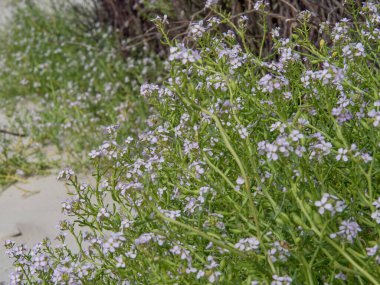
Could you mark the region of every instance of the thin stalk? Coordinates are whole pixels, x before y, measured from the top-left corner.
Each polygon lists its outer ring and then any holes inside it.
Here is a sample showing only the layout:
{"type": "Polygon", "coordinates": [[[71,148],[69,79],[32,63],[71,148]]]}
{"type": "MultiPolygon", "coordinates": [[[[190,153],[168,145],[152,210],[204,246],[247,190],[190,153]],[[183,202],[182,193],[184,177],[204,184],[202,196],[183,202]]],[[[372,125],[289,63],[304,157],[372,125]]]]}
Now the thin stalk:
{"type": "Polygon", "coordinates": [[[247,174],[243,164],[230,142],[229,138],[224,129],[219,119],[216,115],[201,107],[189,101],[187,98],[180,96],[180,97],[186,104],[191,105],[200,110],[212,118],[216,125],[219,130],[225,145],[233,157],[235,161],[238,165],[240,171],[243,177],[245,184],[244,188],[247,195],[248,202],[249,204],[250,218],[253,218],[254,221],[258,230],[257,233],[259,239],[261,238],[260,225],[258,218],[258,213],[256,208],[253,202],[252,195],[250,190],[250,186],[247,174]]]}

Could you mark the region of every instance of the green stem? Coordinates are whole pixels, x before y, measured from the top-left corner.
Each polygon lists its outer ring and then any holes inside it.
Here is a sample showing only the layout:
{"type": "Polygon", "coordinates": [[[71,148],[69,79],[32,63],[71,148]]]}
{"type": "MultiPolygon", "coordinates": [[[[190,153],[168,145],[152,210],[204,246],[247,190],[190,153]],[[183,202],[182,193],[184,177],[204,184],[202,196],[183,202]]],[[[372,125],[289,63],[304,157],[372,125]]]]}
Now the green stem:
{"type": "Polygon", "coordinates": [[[260,224],[258,218],[258,213],[256,208],[253,202],[252,194],[250,190],[250,185],[246,171],[242,162],[234,149],[231,144],[229,138],[224,129],[219,119],[216,115],[201,107],[189,101],[187,98],[180,96],[181,99],[187,104],[192,106],[206,114],[212,118],[220,132],[222,138],[227,148],[233,157],[239,168],[244,180],[245,184],[244,188],[247,195],[248,202],[249,206],[250,218],[253,218],[257,228],[257,235],[259,239],[261,239],[260,224]]]}
{"type": "MultiPolygon", "coordinates": [[[[237,185],[234,185],[228,177],[223,173],[221,169],[220,169],[211,162],[208,158],[204,152],[204,158],[207,164],[223,178],[230,186],[234,191],[236,186],[237,185]]],[[[237,191],[236,192],[241,195],[241,193],[237,191]]]]}
{"type": "Polygon", "coordinates": [[[229,251],[231,251],[237,254],[242,255],[242,252],[241,252],[237,250],[233,247],[209,235],[197,229],[178,221],[167,217],[163,214],[155,207],[153,207],[154,210],[159,217],[164,220],[170,223],[178,226],[188,230],[191,232],[195,233],[204,238],[212,242],[216,245],[229,251]]]}
{"type": "MultiPolygon", "coordinates": [[[[326,238],[326,241],[331,245],[349,262],[365,277],[373,283],[373,284],[380,285],[380,283],[370,274],[364,269],[348,254],[338,245],[332,240],[330,238],[326,238]]],[[[311,229],[320,237],[322,237],[322,234],[315,225],[309,214],[303,205],[302,201],[298,198],[296,188],[296,184],[293,183],[291,189],[293,190],[291,191],[299,206],[304,215],[305,215],[311,226],[311,229]]]]}

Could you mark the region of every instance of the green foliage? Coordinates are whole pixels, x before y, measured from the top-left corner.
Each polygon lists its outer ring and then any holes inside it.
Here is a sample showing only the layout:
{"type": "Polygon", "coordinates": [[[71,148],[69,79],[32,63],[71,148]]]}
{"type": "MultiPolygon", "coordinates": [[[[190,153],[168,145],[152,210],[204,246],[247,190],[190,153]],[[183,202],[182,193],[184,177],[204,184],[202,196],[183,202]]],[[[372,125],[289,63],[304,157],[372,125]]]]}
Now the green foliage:
{"type": "Polygon", "coordinates": [[[51,166],[43,158],[39,147],[29,142],[24,142],[20,139],[16,140],[8,138],[2,135],[0,139],[0,189],[7,186],[16,181],[22,181],[25,177],[36,174],[42,174],[51,166]]]}
{"type": "Polygon", "coordinates": [[[142,84],[140,91],[147,105],[154,106],[143,130],[139,126],[127,135],[119,133],[116,125],[107,126],[105,142],[88,154],[93,162],[95,183],[82,185],[71,169],[67,168],[59,173],[75,191],[71,199],[63,203],[63,209],[75,222],[61,221],[58,238],[64,245],[67,232],[76,238],[78,249],[51,245],[49,240],[30,250],[15,246],[10,240],[6,243],[10,256],[14,257],[16,270],[12,277],[29,283],[140,284],[342,284],[380,284],[380,226],[379,152],[380,126],[379,60],[376,56],[380,52],[378,12],[380,8],[376,3],[369,3],[357,12],[367,19],[365,23],[343,20],[335,26],[324,25],[323,41],[316,45],[309,41],[309,13],[299,15],[297,29],[289,39],[280,39],[272,32],[276,47],[268,58],[262,58],[245,47],[244,16],[237,26],[224,15],[195,23],[189,33],[190,46],[174,41],[165,34],[165,19],[156,18],[155,22],[170,48],[170,70],[162,84],[142,84]],[[229,27],[230,31],[221,31],[220,26],[229,27]]]}
{"type": "Polygon", "coordinates": [[[148,108],[136,95],[137,87],[147,80],[157,78],[161,68],[156,56],[135,50],[128,59],[123,57],[113,31],[98,24],[95,29],[88,31],[78,30],[78,20],[70,5],[63,3],[55,5],[53,10],[47,11],[29,1],[27,5],[17,5],[12,20],[3,27],[0,37],[0,98],[9,114],[18,119],[30,140],[43,145],[53,144],[66,153],[69,161],[75,158],[76,163],[86,164],[85,154],[102,141],[98,134],[103,127],[117,122],[121,124],[121,133],[134,129],[134,125],[141,125],[148,108]],[[17,108],[16,105],[21,101],[29,108],[17,108]]]}

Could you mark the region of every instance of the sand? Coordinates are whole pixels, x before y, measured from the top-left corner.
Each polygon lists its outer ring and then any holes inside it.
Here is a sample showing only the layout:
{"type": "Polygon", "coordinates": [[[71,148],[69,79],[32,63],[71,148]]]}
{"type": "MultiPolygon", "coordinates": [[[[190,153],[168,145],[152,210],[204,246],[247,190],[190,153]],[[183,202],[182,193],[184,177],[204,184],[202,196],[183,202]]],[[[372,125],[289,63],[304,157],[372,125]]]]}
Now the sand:
{"type": "MultiPolygon", "coordinates": [[[[12,265],[12,260],[7,257],[3,244],[5,240],[10,239],[19,244],[24,243],[31,247],[36,243],[41,242],[46,236],[53,240],[57,234],[56,226],[60,220],[66,218],[61,212],[61,203],[69,197],[68,193],[68,189],[64,182],[58,181],[56,178],[58,170],[51,170],[51,175],[40,177],[35,177],[27,178],[25,181],[16,183],[5,189],[0,189],[0,282],[7,282],[12,265]]],[[[0,128],[3,126],[7,127],[8,125],[4,111],[0,109],[0,128]]],[[[55,148],[46,148],[46,150],[52,152],[55,148]]]]}
{"type": "Polygon", "coordinates": [[[63,182],[58,182],[55,176],[50,175],[45,177],[34,177],[29,179],[24,183],[19,182],[6,189],[0,196],[0,241],[1,245],[0,254],[0,281],[6,281],[11,269],[11,260],[6,256],[4,247],[2,245],[6,239],[11,239],[18,243],[25,243],[30,247],[48,237],[52,239],[57,235],[57,231],[55,227],[60,221],[65,218],[61,211],[61,202],[68,198],[67,189],[63,182]]]}

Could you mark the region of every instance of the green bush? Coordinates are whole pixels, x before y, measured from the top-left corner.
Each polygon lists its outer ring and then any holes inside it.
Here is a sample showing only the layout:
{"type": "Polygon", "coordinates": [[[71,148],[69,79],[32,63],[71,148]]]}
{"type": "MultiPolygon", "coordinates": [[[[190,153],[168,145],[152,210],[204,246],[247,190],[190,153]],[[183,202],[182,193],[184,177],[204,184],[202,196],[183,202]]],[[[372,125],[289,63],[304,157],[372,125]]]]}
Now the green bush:
{"type": "Polygon", "coordinates": [[[379,157],[380,123],[379,62],[380,36],[379,5],[369,1],[360,11],[352,11],[352,19],[343,19],[333,27],[323,23],[321,28],[324,38],[317,46],[309,41],[308,11],[299,15],[297,29],[289,39],[278,39],[276,30],[271,31],[276,47],[268,58],[258,57],[237,40],[244,39],[245,17],[240,18],[239,27],[222,15],[193,24],[191,31],[192,46],[173,41],[165,35],[165,19],[156,18],[155,22],[170,48],[169,59],[171,70],[163,84],[143,84],[140,93],[157,112],[147,119],[147,130],[120,140],[115,125],[107,128],[108,139],[89,154],[94,164],[95,184],[81,184],[71,169],[64,169],[59,173],[76,191],[71,199],[63,203],[63,210],[74,219],[61,222],[58,238],[63,245],[53,245],[47,240],[30,250],[7,241],[8,254],[15,259],[15,272],[12,276],[12,283],[79,284],[340,284],[380,284],[379,226],[380,220],[379,157]],[[64,245],[67,232],[74,236],[78,244],[77,252],[64,245]],[[355,21],[358,14],[366,18],[365,25],[355,21]],[[230,26],[227,32],[219,31],[220,24],[230,26]]]}

